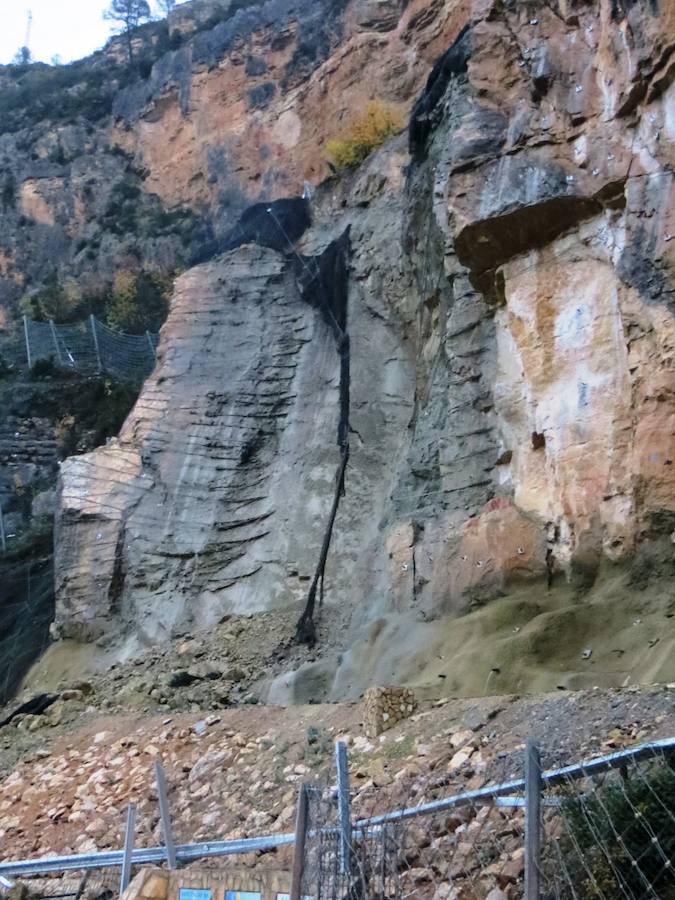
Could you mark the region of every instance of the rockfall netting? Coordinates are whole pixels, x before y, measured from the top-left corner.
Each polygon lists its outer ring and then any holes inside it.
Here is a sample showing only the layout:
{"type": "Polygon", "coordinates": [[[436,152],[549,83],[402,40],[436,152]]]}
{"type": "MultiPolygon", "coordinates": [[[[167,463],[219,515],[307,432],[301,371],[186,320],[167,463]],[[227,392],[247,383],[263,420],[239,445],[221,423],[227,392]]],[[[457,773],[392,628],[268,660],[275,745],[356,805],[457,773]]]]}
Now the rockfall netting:
{"type": "Polygon", "coordinates": [[[147,332],[142,335],[131,335],[115,332],[102,322],[92,316],[85,321],[73,324],[56,324],[52,322],[38,322],[25,318],[22,327],[22,334],[0,343],[0,360],[7,368],[30,369],[38,363],[49,362],[58,368],[85,374],[106,373],[122,381],[139,381],[148,376],[154,367],[158,334],[147,332]]]}

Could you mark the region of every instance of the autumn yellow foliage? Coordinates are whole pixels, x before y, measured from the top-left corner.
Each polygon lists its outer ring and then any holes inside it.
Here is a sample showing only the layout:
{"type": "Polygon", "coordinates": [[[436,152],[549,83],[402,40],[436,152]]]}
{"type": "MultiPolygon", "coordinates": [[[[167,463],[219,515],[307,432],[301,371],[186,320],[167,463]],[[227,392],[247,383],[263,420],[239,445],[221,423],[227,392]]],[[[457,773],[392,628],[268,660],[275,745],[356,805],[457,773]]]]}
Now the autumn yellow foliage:
{"type": "Polygon", "coordinates": [[[404,123],[402,118],[396,110],[376,100],[370,102],[360,114],[349,122],[344,133],[329,140],[326,145],[326,152],[331,163],[338,169],[342,169],[357,165],[367,158],[372,151],[380,146],[391,136],[402,130],[404,123]]]}

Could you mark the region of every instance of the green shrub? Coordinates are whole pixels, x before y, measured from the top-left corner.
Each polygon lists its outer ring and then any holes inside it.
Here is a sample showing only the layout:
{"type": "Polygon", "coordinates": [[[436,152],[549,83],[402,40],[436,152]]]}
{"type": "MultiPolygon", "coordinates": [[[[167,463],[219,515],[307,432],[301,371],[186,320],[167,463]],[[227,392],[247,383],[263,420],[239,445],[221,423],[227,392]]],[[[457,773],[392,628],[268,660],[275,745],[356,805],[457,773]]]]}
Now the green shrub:
{"type": "Polygon", "coordinates": [[[139,201],[141,190],[139,186],[127,180],[121,180],[114,185],[101,221],[102,226],[119,235],[136,232],[138,227],[139,201]]]}
{"type": "Polygon", "coordinates": [[[5,175],[2,188],[1,199],[2,207],[4,211],[15,208],[16,202],[16,183],[13,174],[9,173],[5,175]]]}
{"type": "Polygon", "coordinates": [[[66,65],[48,65],[41,63],[1,67],[6,86],[0,91],[0,133],[15,132],[45,119],[55,122],[72,121],[80,117],[95,123],[111,113],[113,100],[116,91],[147,75],[155,62],[170,48],[168,28],[165,23],[151,23],[136,30],[136,35],[144,40],[144,45],[131,67],[103,58],[101,54],[66,65]]]}
{"type": "Polygon", "coordinates": [[[113,144],[109,149],[109,153],[114,156],[120,157],[125,160],[129,161],[133,159],[133,155],[124,149],[121,145],[117,144],[113,144]]]}
{"type": "Polygon", "coordinates": [[[3,354],[0,348],[0,381],[12,378],[16,370],[12,364],[3,354]]]}
{"type": "Polygon", "coordinates": [[[63,147],[60,141],[58,141],[56,147],[51,151],[50,156],[50,162],[60,165],[65,165],[68,161],[63,147]]]}
{"type": "Polygon", "coordinates": [[[56,322],[70,322],[78,320],[86,315],[86,306],[77,282],[72,278],[67,278],[62,282],[59,277],[58,273],[54,270],[45,280],[39,289],[33,291],[22,298],[21,303],[22,312],[36,321],[44,321],[52,319],[56,322]]]}
{"type": "Polygon", "coordinates": [[[96,121],[111,112],[114,89],[111,83],[111,72],[101,69],[91,70],[84,61],[64,66],[51,66],[37,64],[26,67],[9,67],[4,71],[11,79],[11,84],[0,92],[0,132],[13,132],[44,119],[55,121],[70,121],[80,116],[96,121]]]}
{"type": "Polygon", "coordinates": [[[358,165],[366,159],[372,151],[379,147],[390,137],[403,129],[403,120],[395,110],[377,101],[373,101],[366,106],[362,114],[352,120],[343,134],[328,141],[326,145],[326,152],[331,163],[339,170],[358,165]]]}
{"type": "MultiPolygon", "coordinates": [[[[666,763],[656,763],[648,770],[643,770],[620,780],[618,774],[583,797],[575,792],[563,798],[562,811],[568,828],[558,844],[566,870],[581,898],[617,897],[623,883],[632,897],[645,896],[645,877],[653,887],[653,895],[663,900],[673,900],[675,893],[672,870],[664,864],[664,859],[675,860],[675,826],[673,815],[675,808],[675,770],[666,763]]],[[[557,868],[559,857],[555,852],[551,863],[557,868]]]]}
{"type": "Polygon", "coordinates": [[[32,381],[37,381],[45,379],[49,379],[60,376],[60,372],[55,363],[53,357],[38,359],[32,366],[28,375],[32,381]]]}
{"type": "Polygon", "coordinates": [[[210,30],[223,22],[233,18],[236,13],[245,9],[260,5],[263,0],[233,0],[230,6],[226,9],[214,12],[210,17],[199,24],[194,33],[198,33],[210,30]]]}
{"type": "Polygon", "coordinates": [[[169,297],[172,285],[172,280],[155,272],[143,271],[139,273],[123,271],[117,274],[113,288],[105,304],[105,318],[110,328],[130,334],[142,334],[146,331],[157,331],[166,319],[169,297]]]}
{"type": "Polygon", "coordinates": [[[117,434],[139,395],[140,384],[120,382],[107,376],[93,378],[77,377],[71,381],[66,380],[60,385],[59,400],[59,411],[62,426],[57,430],[59,450],[59,456],[63,458],[105,443],[106,439],[117,434]]]}

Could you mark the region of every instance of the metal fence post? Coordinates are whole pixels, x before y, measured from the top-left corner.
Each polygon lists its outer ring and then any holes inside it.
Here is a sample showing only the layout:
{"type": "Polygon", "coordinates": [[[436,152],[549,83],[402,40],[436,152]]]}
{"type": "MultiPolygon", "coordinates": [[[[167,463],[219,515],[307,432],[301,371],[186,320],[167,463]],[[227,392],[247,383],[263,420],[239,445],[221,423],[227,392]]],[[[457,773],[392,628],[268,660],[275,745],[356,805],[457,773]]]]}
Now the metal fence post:
{"type": "Polygon", "coordinates": [[[340,834],[340,863],[341,873],[346,875],[350,870],[351,824],[349,784],[348,761],[347,748],[345,742],[337,741],[335,745],[337,778],[338,807],[340,834]]]}
{"type": "Polygon", "coordinates": [[[161,821],[164,840],[166,851],[166,857],[169,869],[177,869],[175,846],[172,833],[170,813],[168,802],[165,773],[162,764],[160,760],[155,760],[155,770],[161,821]]]}
{"type": "Polygon", "coordinates": [[[542,823],[541,810],[542,778],[540,752],[538,744],[531,739],[527,741],[525,765],[525,890],[524,894],[525,900],[540,900],[541,850],[541,839],[542,823]]]}
{"type": "Polygon", "coordinates": [[[145,333],[150,350],[153,361],[156,359],[156,351],[149,331],[147,329],[145,333]]]}
{"type": "Polygon", "coordinates": [[[136,808],[135,804],[130,803],[128,807],[123,854],[123,858],[120,881],[120,898],[127,888],[130,882],[132,857],[134,845],[135,830],[136,808]]]}
{"type": "Polygon", "coordinates": [[[98,337],[96,329],[96,321],[94,315],[90,313],[90,323],[98,368],[100,374],[103,370],[98,337]]]}
{"type": "Polygon", "coordinates": [[[28,328],[28,319],[25,314],[23,317],[24,334],[25,340],[28,369],[32,369],[32,361],[31,357],[29,337],[28,328]]]}
{"type": "Polygon", "coordinates": [[[53,319],[50,319],[49,322],[58,362],[61,367],[63,366],[63,361],[60,349],[59,347],[56,329],[53,319]]]}
{"type": "Polygon", "coordinates": [[[296,821],[292,878],[290,900],[301,900],[302,892],[302,885],[305,857],[308,819],[308,809],[309,803],[308,788],[306,784],[302,784],[299,791],[296,821]]]}
{"type": "Polygon", "coordinates": [[[91,870],[86,870],[83,874],[79,882],[78,888],[74,896],[76,900],[80,900],[86,888],[90,878],[91,874],[91,870]]]}

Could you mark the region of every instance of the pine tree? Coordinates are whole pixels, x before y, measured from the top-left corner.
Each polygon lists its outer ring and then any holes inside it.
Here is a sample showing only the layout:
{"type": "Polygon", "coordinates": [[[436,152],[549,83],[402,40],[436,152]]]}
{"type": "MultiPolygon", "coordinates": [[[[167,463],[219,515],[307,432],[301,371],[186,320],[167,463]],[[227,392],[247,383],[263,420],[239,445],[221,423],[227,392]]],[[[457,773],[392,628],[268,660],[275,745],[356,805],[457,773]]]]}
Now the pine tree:
{"type": "Polygon", "coordinates": [[[26,46],[22,46],[17,52],[14,57],[12,61],[14,65],[21,65],[25,66],[30,64],[32,61],[32,55],[30,49],[26,46]]]}
{"type": "Polygon", "coordinates": [[[133,63],[132,33],[142,22],[151,18],[151,11],[147,0],[112,0],[109,9],[103,14],[106,20],[119,23],[118,32],[124,34],[126,38],[129,63],[133,63]]]}

